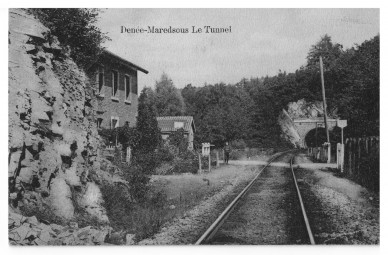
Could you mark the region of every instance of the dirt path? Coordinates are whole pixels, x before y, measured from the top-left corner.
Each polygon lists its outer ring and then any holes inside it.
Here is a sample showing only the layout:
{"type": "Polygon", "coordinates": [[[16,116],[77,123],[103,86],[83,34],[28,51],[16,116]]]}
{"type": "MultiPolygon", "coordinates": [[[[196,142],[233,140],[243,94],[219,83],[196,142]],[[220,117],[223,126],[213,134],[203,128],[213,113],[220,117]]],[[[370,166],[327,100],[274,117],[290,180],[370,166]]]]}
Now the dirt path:
{"type": "Polygon", "coordinates": [[[276,166],[271,166],[265,169],[260,177],[235,210],[226,221],[210,242],[212,244],[297,244],[308,243],[307,237],[301,215],[289,165],[291,154],[278,158],[274,164],[276,166]]]}
{"type": "Polygon", "coordinates": [[[306,155],[302,154],[295,158],[296,170],[296,174],[308,216],[317,244],[379,244],[379,197],[378,195],[347,179],[336,177],[333,173],[324,168],[316,169],[313,164],[306,155]]]}

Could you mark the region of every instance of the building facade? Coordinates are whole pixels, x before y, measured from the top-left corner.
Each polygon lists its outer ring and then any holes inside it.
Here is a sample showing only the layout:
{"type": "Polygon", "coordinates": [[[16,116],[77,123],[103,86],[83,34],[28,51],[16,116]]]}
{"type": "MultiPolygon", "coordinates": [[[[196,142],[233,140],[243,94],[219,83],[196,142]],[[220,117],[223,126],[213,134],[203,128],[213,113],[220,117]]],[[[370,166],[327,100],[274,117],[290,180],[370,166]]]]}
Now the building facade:
{"type": "Polygon", "coordinates": [[[148,73],[148,71],[124,59],[109,51],[105,50],[100,56],[98,60],[88,69],[88,74],[91,84],[95,88],[97,100],[96,115],[97,127],[100,128],[111,129],[125,125],[127,122],[130,127],[135,126],[138,112],[138,70],[146,74],[148,73]]]}
{"type": "Polygon", "coordinates": [[[188,145],[188,149],[193,150],[194,148],[194,142],[195,126],[194,121],[192,116],[166,116],[162,117],[157,117],[158,127],[160,128],[163,141],[164,140],[166,140],[171,134],[179,129],[183,128],[185,138],[187,138],[188,145]]]}

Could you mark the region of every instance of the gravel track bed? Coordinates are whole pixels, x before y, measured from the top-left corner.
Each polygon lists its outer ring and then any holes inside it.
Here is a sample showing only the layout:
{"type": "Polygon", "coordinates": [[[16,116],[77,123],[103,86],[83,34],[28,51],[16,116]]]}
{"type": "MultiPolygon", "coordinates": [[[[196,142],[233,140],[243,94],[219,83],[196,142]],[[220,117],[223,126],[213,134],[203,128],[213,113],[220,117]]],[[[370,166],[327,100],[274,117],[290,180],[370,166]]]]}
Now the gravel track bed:
{"type": "MultiPolygon", "coordinates": [[[[295,172],[314,236],[315,240],[317,244],[379,244],[379,196],[356,184],[344,178],[335,177],[333,173],[326,170],[308,169],[297,168],[295,172]]],[[[308,162],[310,160],[304,155],[295,158],[295,164],[308,162]]]]}
{"type": "MultiPolygon", "coordinates": [[[[234,211],[229,217],[210,242],[212,244],[303,244],[308,243],[308,239],[299,205],[298,200],[291,173],[289,167],[278,167],[270,166],[264,170],[261,176],[255,183],[234,211]]],[[[276,162],[289,162],[291,155],[289,154],[276,160],[276,162]]]]}

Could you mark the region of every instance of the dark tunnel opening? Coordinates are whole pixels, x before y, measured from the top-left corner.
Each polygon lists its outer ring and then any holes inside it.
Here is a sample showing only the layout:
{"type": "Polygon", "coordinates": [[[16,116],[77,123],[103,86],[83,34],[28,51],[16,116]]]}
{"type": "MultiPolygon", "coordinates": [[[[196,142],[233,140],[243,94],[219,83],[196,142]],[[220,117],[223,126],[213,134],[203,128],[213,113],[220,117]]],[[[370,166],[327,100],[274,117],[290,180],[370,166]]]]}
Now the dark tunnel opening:
{"type": "MultiPolygon", "coordinates": [[[[322,145],[327,141],[326,132],[325,128],[318,128],[310,130],[306,135],[305,138],[305,143],[307,147],[317,147],[322,145]]],[[[337,143],[341,143],[341,129],[337,127],[334,127],[333,130],[329,131],[330,142],[333,149],[334,147],[337,143]]]]}

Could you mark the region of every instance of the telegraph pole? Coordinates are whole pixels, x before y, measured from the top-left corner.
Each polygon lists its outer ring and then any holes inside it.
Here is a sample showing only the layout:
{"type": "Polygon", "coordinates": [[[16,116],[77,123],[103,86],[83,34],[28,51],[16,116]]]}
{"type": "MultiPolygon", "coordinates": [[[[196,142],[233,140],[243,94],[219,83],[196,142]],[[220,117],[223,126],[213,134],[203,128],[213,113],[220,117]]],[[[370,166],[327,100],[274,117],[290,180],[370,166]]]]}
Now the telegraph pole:
{"type": "Polygon", "coordinates": [[[327,137],[327,143],[331,144],[330,143],[329,132],[327,120],[327,110],[325,94],[324,80],[323,67],[323,63],[321,55],[319,58],[320,62],[320,67],[321,79],[322,87],[323,105],[324,117],[326,133],[327,137]]]}

